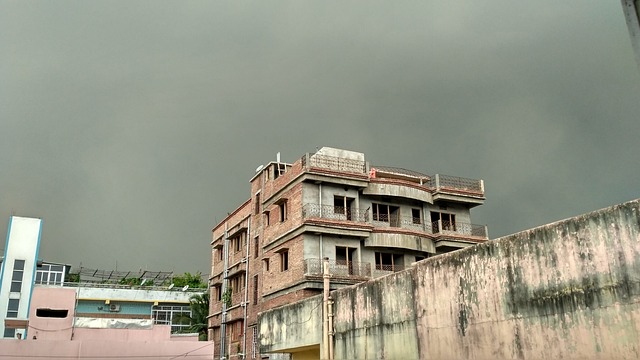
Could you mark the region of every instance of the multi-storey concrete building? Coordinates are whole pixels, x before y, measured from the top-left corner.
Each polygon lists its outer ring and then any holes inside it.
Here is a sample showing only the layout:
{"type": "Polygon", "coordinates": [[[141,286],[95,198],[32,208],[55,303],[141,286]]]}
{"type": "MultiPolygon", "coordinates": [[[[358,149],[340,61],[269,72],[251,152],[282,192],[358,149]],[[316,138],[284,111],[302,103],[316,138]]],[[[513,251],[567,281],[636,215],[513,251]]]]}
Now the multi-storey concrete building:
{"type": "Polygon", "coordinates": [[[257,358],[258,331],[256,325],[258,312],[318,294],[322,291],[322,258],[330,258],[331,288],[335,289],[401,270],[412,263],[434,255],[473,245],[488,240],[486,226],[471,224],[470,209],[485,202],[483,181],[442,175],[429,175],[402,169],[369,165],[362,153],[325,147],[312,154],[306,154],[292,164],[278,161],[259,167],[251,181],[251,197],[213,228],[211,285],[210,338],[216,342],[216,358],[227,357],[242,353],[247,358],[257,358]]]}

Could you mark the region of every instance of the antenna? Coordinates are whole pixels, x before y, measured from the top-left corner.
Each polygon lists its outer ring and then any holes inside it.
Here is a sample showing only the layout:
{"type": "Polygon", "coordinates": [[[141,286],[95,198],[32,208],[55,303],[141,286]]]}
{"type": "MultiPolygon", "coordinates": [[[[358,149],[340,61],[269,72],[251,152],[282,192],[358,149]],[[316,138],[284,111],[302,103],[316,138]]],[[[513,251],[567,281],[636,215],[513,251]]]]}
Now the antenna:
{"type": "Polygon", "coordinates": [[[183,293],[184,292],[189,288],[189,285],[185,285],[182,289],[183,293]]]}
{"type": "Polygon", "coordinates": [[[169,285],[168,289],[171,289],[176,285],[173,283],[169,285]]]}

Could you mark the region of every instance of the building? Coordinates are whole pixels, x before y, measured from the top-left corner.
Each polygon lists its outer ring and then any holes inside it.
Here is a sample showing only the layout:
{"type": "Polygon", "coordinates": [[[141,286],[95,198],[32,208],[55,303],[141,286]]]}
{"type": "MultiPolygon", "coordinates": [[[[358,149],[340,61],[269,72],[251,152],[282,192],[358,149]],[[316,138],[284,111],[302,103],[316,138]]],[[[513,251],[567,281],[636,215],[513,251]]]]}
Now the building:
{"type": "Polygon", "coordinates": [[[419,260],[483,242],[488,239],[486,226],[471,224],[470,209],[484,203],[484,181],[441,175],[429,175],[403,169],[370,165],[362,153],[325,147],[312,154],[306,154],[292,164],[276,161],[259,167],[250,181],[250,198],[213,228],[212,252],[210,328],[209,337],[216,342],[216,358],[228,358],[242,354],[246,358],[258,358],[257,342],[258,336],[257,313],[321,293],[323,285],[322,258],[330,258],[331,289],[352,285],[401,270],[419,260]]]}
{"type": "Polygon", "coordinates": [[[2,338],[12,338],[25,335],[29,310],[29,306],[38,262],[37,257],[41,237],[42,219],[12,216],[9,221],[7,238],[0,273],[0,327],[2,338]]]}
{"type": "Polygon", "coordinates": [[[96,270],[81,268],[70,282],[70,265],[37,260],[42,230],[42,219],[12,216],[10,220],[0,278],[0,322],[2,329],[0,344],[2,355],[8,358],[93,358],[106,357],[128,359],[147,357],[169,359],[187,356],[198,359],[211,359],[214,344],[198,342],[198,334],[185,333],[190,325],[184,316],[191,316],[190,297],[195,294],[204,294],[206,289],[177,288],[170,284],[173,272],[125,272],[96,270]]]}

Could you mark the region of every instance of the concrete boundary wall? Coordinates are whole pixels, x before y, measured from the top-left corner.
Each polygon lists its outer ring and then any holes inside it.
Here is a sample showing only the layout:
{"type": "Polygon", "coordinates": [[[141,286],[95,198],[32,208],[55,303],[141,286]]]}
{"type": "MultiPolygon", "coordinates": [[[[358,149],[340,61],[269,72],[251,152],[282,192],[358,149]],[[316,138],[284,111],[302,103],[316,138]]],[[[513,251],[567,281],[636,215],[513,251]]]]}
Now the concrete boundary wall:
{"type": "MultiPolygon", "coordinates": [[[[335,359],[640,359],[640,199],[522,232],[462,250],[424,260],[408,270],[332,292],[335,302],[335,359]]],[[[287,311],[305,308],[302,303],[266,311],[260,318],[261,346],[265,349],[287,352],[287,337],[280,337],[276,346],[262,332],[283,327],[277,321],[288,318],[287,311]]],[[[288,324],[287,333],[317,339],[321,338],[321,322],[320,318],[312,320],[318,327],[297,328],[294,324],[288,324]]],[[[306,316],[319,317],[320,313],[316,311],[306,316]]],[[[306,301],[318,302],[318,297],[306,301]]]]}

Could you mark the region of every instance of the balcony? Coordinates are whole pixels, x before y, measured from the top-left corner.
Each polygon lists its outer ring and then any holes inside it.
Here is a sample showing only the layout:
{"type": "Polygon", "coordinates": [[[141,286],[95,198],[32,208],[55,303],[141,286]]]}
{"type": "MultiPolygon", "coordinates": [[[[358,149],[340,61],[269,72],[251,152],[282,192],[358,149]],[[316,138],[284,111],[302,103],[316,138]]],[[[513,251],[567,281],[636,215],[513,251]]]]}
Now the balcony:
{"type": "Polygon", "coordinates": [[[423,222],[421,218],[417,217],[409,216],[398,216],[383,214],[374,214],[372,223],[376,227],[390,227],[399,228],[432,234],[431,223],[423,222]]]}
{"type": "Polygon", "coordinates": [[[439,220],[431,223],[432,232],[433,234],[442,235],[462,236],[467,237],[476,237],[486,239],[488,238],[488,234],[486,226],[482,225],[472,224],[468,223],[452,222],[439,220]]]}
{"type": "Polygon", "coordinates": [[[461,202],[473,205],[481,205],[484,199],[484,184],[482,180],[465,178],[440,174],[428,175],[400,168],[381,166],[383,167],[371,167],[371,173],[370,182],[388,185],[385,187],[375,186],[365,189],[365,193],[377,195],[382,195],[401,196],[426,201],[423,200],[424,194],[420,193],[417,189],[421,189],[432,194],[434,202],[440,200],[461,202]]]}
{"type": "Polygon", "coordinates": [[[309,203],[302,206],[302,218],[305,220],[318,220],[330,223],[329,225],[358,227],[371,226],[380,230],[384,231],[385,228],[392,232],[396,229],[416,233],[422,233],[438,238],[442,238],[444,234],[461,238],[471,238],[488,239],[486,226],[474,224],[458,222],[451,223],[446,221],[426,222],[420,217],[392,215],[377,213],[371,214],[371,209],[351,209],[329,205],[321,205],[309,203]]]}
{"type": "Polygon", "coordinates": [[[400,271],[405,270],[405,266],[403,265],[391,264],[376,264],[374,269],[373,270],[373,277],[375,278],[387,275],[396,272],[400,271]]]}
{"type": "MultiPolygon", "coordinates": [[[[354,261],[329,260],[329,273],[334,277],[357,280],[369,279],[372,275],[371,264],[367,263],[353,262],[354,261]]],[[[323,277],[323,259],[304,259],[304,275],[310,277],[323,277]]]]}
{"type": "Polygon", "coordinates": [[[302,210],[302,215],[303,219],[324,219],[334,221],[347,221],[363,223],[367,223],[369,218],[369,209],[351,209],[337,206],[312,204],[304,204],[302,210]]]}

